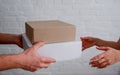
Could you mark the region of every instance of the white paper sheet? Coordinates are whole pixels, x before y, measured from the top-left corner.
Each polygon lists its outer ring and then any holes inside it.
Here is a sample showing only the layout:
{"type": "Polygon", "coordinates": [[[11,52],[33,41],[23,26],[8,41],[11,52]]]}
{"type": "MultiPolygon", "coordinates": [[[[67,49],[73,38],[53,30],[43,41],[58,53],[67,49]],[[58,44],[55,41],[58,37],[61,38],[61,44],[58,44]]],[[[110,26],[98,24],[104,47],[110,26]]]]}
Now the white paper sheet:
{"type": "Polygon", "coordinates": [[[73,42],[65,42],[61,43],[47,44],[40,48],[38,51],[41,56],[51,57],[56,59],[56,61],[60,61],[71,60],[77,58],[79,58],[80,57],[82,52],[81,49],[81,42],[79,41],[75,41],[73,42]]]}

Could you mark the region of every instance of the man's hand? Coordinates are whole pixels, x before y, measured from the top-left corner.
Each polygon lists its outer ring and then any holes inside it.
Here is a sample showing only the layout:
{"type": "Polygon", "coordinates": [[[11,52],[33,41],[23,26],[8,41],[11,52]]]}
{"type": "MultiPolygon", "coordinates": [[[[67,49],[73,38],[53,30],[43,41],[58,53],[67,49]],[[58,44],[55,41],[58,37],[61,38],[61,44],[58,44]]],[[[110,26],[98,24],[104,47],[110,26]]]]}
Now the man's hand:
{"type": "Polygon", "coordinates": [[[19,54],[19,58],[18,56],[19,60],[19,64],[20,68],[30,71],[35,71],[40,68],[47,68],[51,65],[50,64],[55,62],[56,60],[52,58],[44,57],[39,55],[38,52],[38,48],[44,45],[44,43],[42,42],[40,42],[38,43],[24,51],[23,53],[19,54]]]}
{"type": "Polygon", "coordinates": [[[120,61],[120,50],[118,50],[108,47],[97,47],[98,50],[102,50],[106,52],[103,52],[103,53],[96,56],[92,58],[90,64],[93,66],[91,67],[104,68],[117,62],[120,61]]]}
{"type": "Polygon", "coordinates": [[[82,42],[82,50],[86,50],[84,49],[94,46],[96,42],[95,39],[96,38],[88,37],[80,37],[80,38],[82,42]]]}

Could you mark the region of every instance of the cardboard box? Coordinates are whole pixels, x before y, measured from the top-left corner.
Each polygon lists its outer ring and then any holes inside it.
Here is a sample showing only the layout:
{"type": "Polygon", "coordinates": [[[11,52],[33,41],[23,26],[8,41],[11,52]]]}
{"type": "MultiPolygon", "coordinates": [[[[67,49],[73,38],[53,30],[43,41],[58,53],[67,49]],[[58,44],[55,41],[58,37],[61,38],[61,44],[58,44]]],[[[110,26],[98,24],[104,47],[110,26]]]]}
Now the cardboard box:
{"type": "Polygon", "coordinates": [[[75,26],[61,21],[55,20],[51,20],[47,21],[33,21],[24,23],[26,24],[26,34],[32,43],[35,43],[40,41],[44,41],[46,43],[52,43],[61,42],[74,41],[75,39],[76,32],[76,28],[75,26]]]}

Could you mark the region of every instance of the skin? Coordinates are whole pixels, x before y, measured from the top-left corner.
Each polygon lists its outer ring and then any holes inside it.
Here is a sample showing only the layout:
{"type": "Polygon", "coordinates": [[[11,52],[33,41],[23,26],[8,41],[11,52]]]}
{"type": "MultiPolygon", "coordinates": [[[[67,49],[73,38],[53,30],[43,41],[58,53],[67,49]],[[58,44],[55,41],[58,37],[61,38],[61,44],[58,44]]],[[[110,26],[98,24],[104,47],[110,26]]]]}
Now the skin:
{"type": "Polygon", "coordinates": [[[92,47],[93,46],[98,46],[96,48],[99,50],[105,51],[103,53],[96,56],[92,58],[91,57],[90,64],[93,68],[94,67],[100,68],[104,68],[115,63],[119,62],[120,60],[120,39],[116,42],[112,41],[108,41],[97,38],[91,37],[82,37],[80,38],[82,42],[82,49],[83,51],[87,49],[88,48],[92,47]]]}
{"type": "Polygon", "coordinates": [[[22,48],[23,47],[22,42],[22,35],[20,34],[10,34],[0,33],[0,44],[15,44],[22,48]]]}
{"type": "MultiPolygon", "coordinates": [[[[31,47],[27,49],[21,53],[15,54],[1,54],[0,57],[0,71],[11,69],[15,69],[19,68],[29,71],[33,72],[39,69],[43,68],[47,68],[51,65],[50,64],[55,62],[56,60],[52,58],[46,57],[41,56],[39,55],[37,50],[44,45],[44,42],[39,42],[37,43],[31,47]]],[[[21,38],[21,36],[20,35],[8,34],[10,35],[7,34],[1,34],[5,36],[4,37],[4,38],[3,40],[0,40],[1,44],[10,44],[8,43],[12,44],[16,44],[20,47],[22,47],[21,38]],[[6,39],[9,40],[7,41],[4,39],[6,39]],[[6,41],[2,41],[4,40],[5,40],[6,41]],[[21,41],[19,42],[16,41],[21,41]],[[9,39],[8,39],[6,38],[9,38],[9,39]],[[10,41],[10,39],[10,37],[11,39],[10,41]],[[8,35],[8,37],[7,36],[8,35]]],[[[1,36],[0,38],[2,38],[1,36]]]]}
{"type": "Polygon", "coordinates": [[[90,63],[93,67],[104,68],[115,63],[120,61],[120,51],[110,47],[97,47],[98,50],[102,50],[106,52],[103,52],[103,53],[96,56],[92,58],[90,63]],[[97,63],[97,64],[96,65],[96,63],[97,63]]]}

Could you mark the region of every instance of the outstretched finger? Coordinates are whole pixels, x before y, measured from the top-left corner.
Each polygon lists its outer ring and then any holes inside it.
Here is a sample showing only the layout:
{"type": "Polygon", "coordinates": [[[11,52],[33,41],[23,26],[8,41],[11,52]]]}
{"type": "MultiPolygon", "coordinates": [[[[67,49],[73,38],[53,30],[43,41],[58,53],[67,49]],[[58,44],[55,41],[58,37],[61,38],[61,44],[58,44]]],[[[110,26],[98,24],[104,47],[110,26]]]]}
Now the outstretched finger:
{"type": "Polygon", "coordinates": [[[40,57],[40,60],[45,63],[53,63],[57,61],[53,58],[47,57],[40,57]]]}

